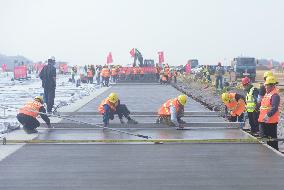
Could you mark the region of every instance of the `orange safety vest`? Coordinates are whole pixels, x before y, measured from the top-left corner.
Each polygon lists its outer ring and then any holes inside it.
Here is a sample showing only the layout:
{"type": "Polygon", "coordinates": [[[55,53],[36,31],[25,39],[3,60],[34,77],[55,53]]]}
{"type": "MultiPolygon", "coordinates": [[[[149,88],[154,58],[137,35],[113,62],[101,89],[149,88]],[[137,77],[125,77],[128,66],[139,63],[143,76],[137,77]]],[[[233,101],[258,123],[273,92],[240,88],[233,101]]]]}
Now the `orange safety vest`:
{"type": "Polygon", "coordinates": [[[169,74],[170,70],[167,66],[164,70],[164,74],[167,75],[169,74]]]}
{"type": "Polygon", "coordinates": [[[138,74],[139,71],[138,68],[133,68],[133,74],[136,74],[134,75],[138,74]]]}
{"type": "Polygon", "coordinates": [[[115,104],[111,103],[109,100],[109,98],[105,98],[107,99],[104,99],[101,103],[98,108],[98,111],[102,114],[104,114],[104,105],[107,105],[105,104],[109,105],[110,109],[113,110],[114,113],[116,110],[115,104]]]}
{"type": "Polygon", "coordinates": [[[101,72],[101,76],[104,77],[109,77],[110,75],[110,70],[107,68],[103,68],[101,72]]]}
{"type": "Polygon", "coordinates": [[[93,76],[93,71],[90,69],[88,69],[87,73],[87,77],[93,77],[94,75],[93,76]]]}
{"type": "Polygon", "coordinates": [[[174,76],[176,77],[177,76],[177,72],[178,71],[174,70],[173,75],[174,76]]]}
{"type": "MultiPolygon", "coordinates": [[[[260,109],[260,114],[258,120],[259,122],[263,122],[263,120],[265,116],[272,108],[271,102],[271,98],[274,94],[278,94],[278,90],[275,88],[274,90],[267,94],[262,98],[260,109]]],[[[279,106],[278,109],[276,113],[270,117],[266,123],[278,123],[279,121],[279,106]]]]}
{"type": "Polygon", "coordinates": [[[144,73],[143,69],[142,71],[141,69],[140,74],[143,75],[144,73]]]}
{"type": "Polygon", "coordinates": [[[229,96],[229,102],[224,105],[226,105],[228,109],[232,111],[232,116],[240,116],[245,110],[245,101],[243,99],[239,99],[239,101],[236,101],[235,97],[236,93],[230,93],[229,96]]]}
{"type": "Polygon", "coordinates": [[[111,75],[114,76],[116,76],[118,74],[117,69],[113,68],[111,71],[111,75]]]}
{"type": "Polygon", "coordinates": [[[19,113],[25,114],[26,115],[31,116],[35,118],[37,117],[39,113],[38,113],[40,109],[42,106],[42,104],[40,102],[36,101],[30,101],[21,108],[19,109],[19,113]]]}
{"type": "Polygon", "coordinates": [[[159,108],[158,113],[159,116],[169,116],[170,114],[170,106],[172,106],[172,104],[175,108],[177,113],[179,112],[180,108],[181,105],[179,103],[177,98],[173,98],[175,99],[170,99],[168,100],[159,108]]]}

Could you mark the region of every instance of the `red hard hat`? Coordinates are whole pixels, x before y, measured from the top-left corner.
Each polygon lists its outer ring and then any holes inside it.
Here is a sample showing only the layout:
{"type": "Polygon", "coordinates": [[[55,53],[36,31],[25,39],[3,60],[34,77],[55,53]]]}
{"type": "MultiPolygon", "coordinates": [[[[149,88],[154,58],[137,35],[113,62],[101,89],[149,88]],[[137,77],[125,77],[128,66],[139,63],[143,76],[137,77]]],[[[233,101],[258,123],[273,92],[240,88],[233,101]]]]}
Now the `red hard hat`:
{"type": "Polygon", "coordinates": [[[244,78],[242,78],[241,83],[242,81],[242,85],[246,85],[250,83],[250,78],[246,77],[244,78]]]}

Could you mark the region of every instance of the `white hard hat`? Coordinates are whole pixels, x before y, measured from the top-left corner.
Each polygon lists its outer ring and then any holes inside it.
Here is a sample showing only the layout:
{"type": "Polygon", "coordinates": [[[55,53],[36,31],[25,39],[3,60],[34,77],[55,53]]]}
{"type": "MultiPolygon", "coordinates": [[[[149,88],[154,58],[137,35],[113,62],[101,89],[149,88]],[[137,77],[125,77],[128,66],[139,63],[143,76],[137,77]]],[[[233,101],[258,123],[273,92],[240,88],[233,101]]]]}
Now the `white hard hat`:
{"type": "Polygon", "coordinates": [[[54,61],[55,61],[55,57],[53,56],[52,56],[48,59],[54,61]]]}

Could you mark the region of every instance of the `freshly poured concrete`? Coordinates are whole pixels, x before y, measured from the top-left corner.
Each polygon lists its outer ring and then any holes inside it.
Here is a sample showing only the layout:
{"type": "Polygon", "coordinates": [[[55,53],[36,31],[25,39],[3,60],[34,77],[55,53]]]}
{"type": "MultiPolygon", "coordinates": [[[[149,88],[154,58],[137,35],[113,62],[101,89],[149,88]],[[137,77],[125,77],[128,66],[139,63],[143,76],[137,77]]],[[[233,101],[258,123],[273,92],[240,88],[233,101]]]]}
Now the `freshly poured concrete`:
{"type": "MultiPolygon", "coordinates": [[[[21,190],[56,189],[65,190],[76,189],[142,189],[161,189],[165,190],[180,189],[208,189],[212,190],[247,189],[263,190],[272,189],[282,189],[284,185],[284,158],[260,144],[236,143],[222,143],[190,144],[186,143],[160,144],[106,144],[66,144],[26,145],[0,162],[1,173],[0,178],[0,189],[17,189],[21,190]]],[[[118,92],[122,103],[126,103],[131,111],[155,112],[167,98],[178,96],[180,93],[170,86],[150,85],[133,85],[129,84],[115,86],[83,107],[79,112],[94,112],[101,101],[111,92],[118,92]]],[[[211,129],[199,127],[181,131],[170,128],[143,128],[143,123],[138,129],[125,127],[118,129],[129,133],[148,135],[156,139],[193,139],[197,140],[208,139],[241,139],[250,137],[239,129],[220,128],[216,127],[211,129]]],[[[62,124],[69,122],[70,127],[74,126],[74,129],[61,129],[41,130],[37,139],[49,140],[128,139],[138,139],[138,137],[122,134],[118,132],[94,128],[86,129],[82,128],[75,122],[63,120],[62,124]]],[[[197,121],[204,122],[204,126],[208,122],[223,122],[223,118],[213,117],[188,117],[184,119],[189,122],[197,121]]],[[[94,123],[101,122],[101,118],[97,116],[72,116],[71,118],[80,121],[94,123]]],[[[199,104],[190,99],[189,100],[185,111],[209,111],[199,104]]],[[[134,117],[141,122],[154,122],[152,117],[134,117]]],[[[112,123],[118,123],[117,117],[112,123]]]]}

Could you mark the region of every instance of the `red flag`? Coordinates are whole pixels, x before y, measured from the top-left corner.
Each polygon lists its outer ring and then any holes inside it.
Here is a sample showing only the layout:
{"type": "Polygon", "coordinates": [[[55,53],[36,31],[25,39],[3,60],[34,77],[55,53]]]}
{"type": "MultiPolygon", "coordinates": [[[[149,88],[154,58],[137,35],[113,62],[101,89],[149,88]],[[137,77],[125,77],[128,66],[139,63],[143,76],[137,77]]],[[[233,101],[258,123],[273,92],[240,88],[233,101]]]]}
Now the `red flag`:
{"type": "Polygon", "coordinates": [[[159,63],[163,63],[164,61],[164,52],[158,52],[159,58],[159,63]]]}
{"type": "Polygon", "coordinates": [[[110,51],[107,57],[107,64],[113,63],[113,60],[111,52],[110,51]]]}
{"type": "Polygon", "coordinates": [[[284,60],[281,64],[282,68],[284,68],[284,60]]]}
{"type": "Polygon", "coordinates": [[[133,56],[134,58],[135,53],[135,49],[133,47],[130,52],[132,58],[133,56]]]}
{"type": "Polygon", "coordinates": [[[6,64],[2,64],[2,72],[6,72],[7,65],[6,64]]]}

